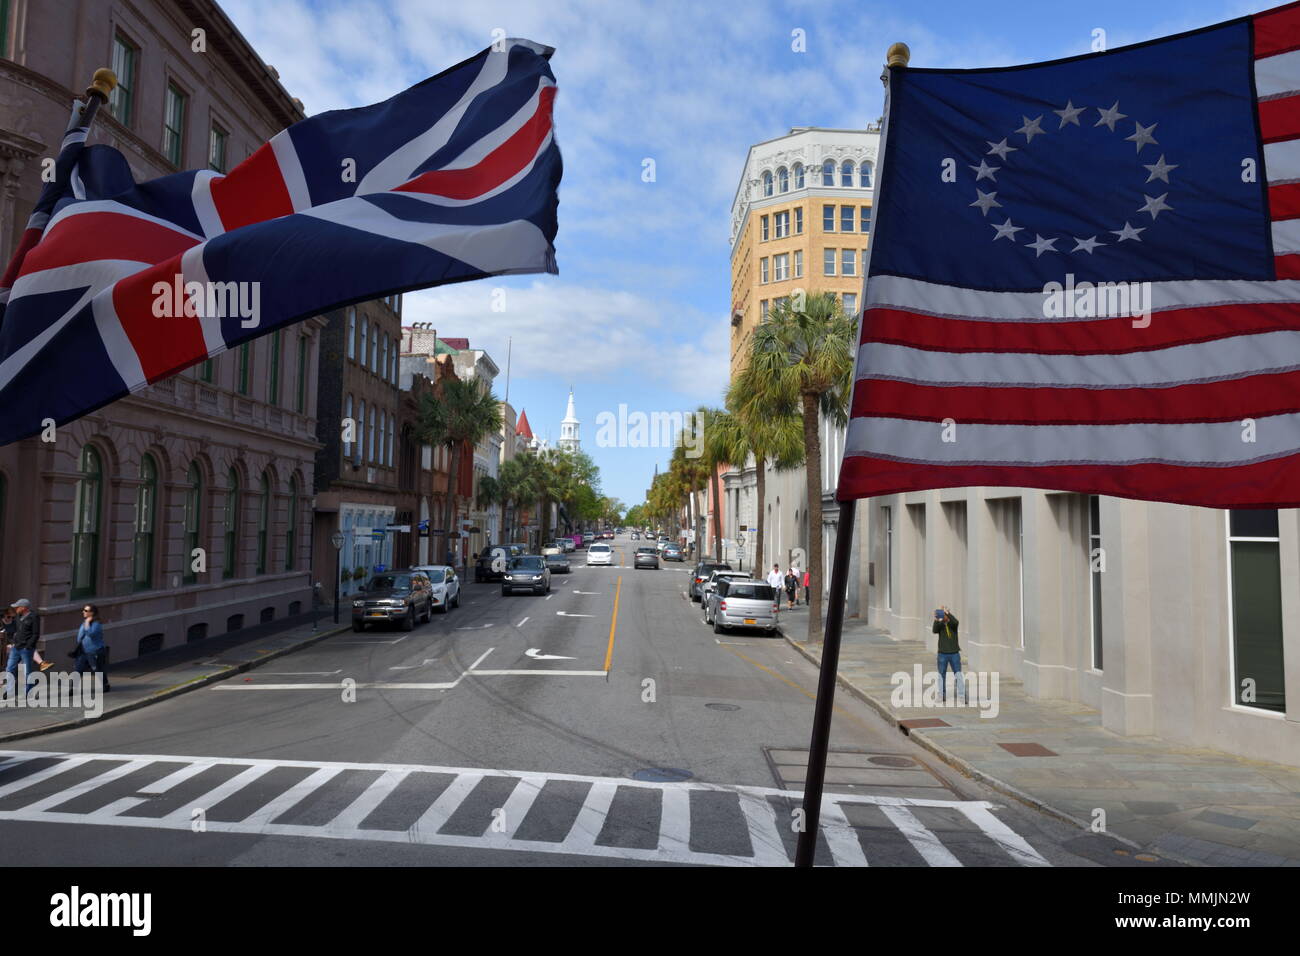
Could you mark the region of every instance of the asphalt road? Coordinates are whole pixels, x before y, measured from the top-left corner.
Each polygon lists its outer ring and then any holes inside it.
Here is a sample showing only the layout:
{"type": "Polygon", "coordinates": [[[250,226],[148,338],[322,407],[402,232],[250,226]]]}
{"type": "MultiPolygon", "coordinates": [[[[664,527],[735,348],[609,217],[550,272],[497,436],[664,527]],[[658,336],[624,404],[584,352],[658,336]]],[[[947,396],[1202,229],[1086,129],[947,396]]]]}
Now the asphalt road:
{"type": "MultiPolygon", "coordinates": [[[[412,631],[348,632],[226,681],[94,726],[23,741],[0,766],[0,844],[15,858],[65,865],[431,865],[788,864],[797,834],[797,792],[811,723],[817,672],[779,638],[755,632],[716,636],[684,594],[689,566],[670,563],[657,571],[631,569],[632,543],[624,536],[615,543],[617,567],[586,568],[581,550],[573,556],[573,574],[555,576],[550,596],[502,596],[497,585],[465,583],[460,607],[412,631]]],[[[838,696],[819,862],[831,865],[1074,865],[1113,862],[1113,843],[1034,812],[953,773],[847,694],[838,696]]]]}

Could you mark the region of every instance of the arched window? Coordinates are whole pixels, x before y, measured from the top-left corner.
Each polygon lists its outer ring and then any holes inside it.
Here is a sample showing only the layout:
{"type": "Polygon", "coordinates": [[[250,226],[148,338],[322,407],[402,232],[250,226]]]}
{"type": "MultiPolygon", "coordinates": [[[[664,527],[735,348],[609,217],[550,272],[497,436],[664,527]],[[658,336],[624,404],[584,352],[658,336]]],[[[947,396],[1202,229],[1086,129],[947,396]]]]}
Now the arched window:
{"type": "Polygon", "coordinates": [[[764,197],[769,197],[773,195],[773,178],[770,171],[767,171],[762,174],[762,193],[764,197]]]}
{"type": "Polygon", "coordinates": [[[133,565],[133,586],[137,591],[152,588],[157,492],[157,467],[152,456],[146,455],[141,459],[140,472],[140,482],[136,492],[134,520],[133,565]]]}
{"type": "Polygon", "coordinates": [[[197,582],[197,573],[193,570],[194,552],[199,546],[200,539],[202,491],[202,473],[197,463],[192,463],[188,469],[184,516],[184,533],[185,549],[182,559],[183,564],[182,581],[188,585],[197,582]]]}
{"type": "Polygon", "coordinates": [[[835,186],[835,165],[833,160],[827,159],[822,165],[822,186],[835,186]]]}
{"type": "Polygon", "coordinates": [[[394,463],[394,444],[395,440],[394,423],[394,417],[390,416],[388,420],[388,434],[387,455],[386,462],[389,467],[392,467],[394,463]]]}
{"type": "Polygon", "coordinates": [[[389,361],[390,340],[386,335],[383,339],[383,356],[378,371],[381,376],[387,378],[388,373],[389,361]]]}
{"type": "Polygon", "coordinates": [[[364,315],[362,318],[360,340],[360,363],[363,368],[368,366],[369,321],[364,315]]]}
{"type": "MultiPolygon", "coordinates": [[[[351,419],[353,412],[353,397],[350,393],[345,397],[344,410],[344,415],[345,419],[351,419]]],[[[345,458],[351,457],[352,447],[353,442],[347,437],[349,433],[345,427],[343,445],[343,453],[345,458]]]]}
{"type": "Polygon", "coordinates": [[[299,495],[297,478],[293,477],[290,481],[290,487],[285,537],[285,571],[294,571],[296,560],[296,548],[298,528],[299,495]]]}
{"type": "Polygon", "coordinates": [[[369,425],[367,455],[366,460],[372,463],[376,462],[376,444],[375,439],[378,414],[372,409],[371,419],[369,425]]]}
{"type": "Polygon", "coordinates": [[[850,161],[845,160],[841,167],[841,187],[852,187],[854,184],[854,164],[850,161]]]}
{"type": "Polygon", "coordinates": [[[777,187],[779,192],[784,193],[789,190],[789,171],[784,167],[780,167],[777,172],[777,187]]]}
{"type": "Polygon", "coordinates": [[[377,323],[372,327],[371,358],[371,371],[378,373],[380,355],[379,346],[379,331],[377,323]]]}
{"type": "Polygon", "coordinates": [[[355,358],[356,338],[356,312],[355,307],[348,307],[347,347],[347,357],[350,359],[355,358]]]}
{"type": "Polygon", "coordinates": [[[239,479],[236,470],[232,467],[228,472],[224,519],[224,538],[225,548],[223,573],[225,579],[234,578],[237,568],[237,550],[239,543],[240,506],[239,479]]]}
{"type": "Polygon", "coordinates": [[[256,574],[265,574],[269,565],[269,533],[271,498],[271,484],[267,473],[262,474],[259,490],[260,494],[258,518],[257,543],[257,561],[256,574]]]}
{"type": "Polygon", "coordinates": [[[100,456],[92,446],[85,445],[79,460],[79,477],[76,484],[73,541],[71,595],[78,598],[95,593],[97,579],[98,535],[101,494],[102,469],[100,456]]]}
{"type": "Polygon", "coordinates": [[[872,164],[868,162],[862,162],[859,167],[859,183],[862,188],[872,188],[873,184],[872,179],[872,172],[873,174],[872,164]]]}
{"type": "Polygon", "coordinates": [[[794,176],[794,186],[795,190],[804,188],[805,184],[805,177],[804,168],[801,163],[796,163],[793,168],[794,176]]]}

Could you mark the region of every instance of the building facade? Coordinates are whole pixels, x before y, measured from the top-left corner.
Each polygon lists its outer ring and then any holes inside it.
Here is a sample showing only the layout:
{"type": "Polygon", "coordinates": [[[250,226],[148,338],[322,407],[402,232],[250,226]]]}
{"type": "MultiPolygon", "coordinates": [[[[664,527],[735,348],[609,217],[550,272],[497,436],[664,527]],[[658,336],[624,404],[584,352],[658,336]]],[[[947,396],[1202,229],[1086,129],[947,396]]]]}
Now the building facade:
{"type": "MultiPolygon", "coordinates": [[[[27,596],[42,614],[47,653],[54,659],[72,644],[84,601],[99,606],[116,660],[242,629],[280,626],[311,613],[310,516],[316,442],[316,369],[322,321],[314,318],[240,346],[45,435],[0,448],[0,593],[7,602],[27,596]]],[[[121,85],[95,120],[88,142],[109,144],[123,153],[138,181],[197,166],[226,171],[304,113],[217,6],[209,1],[59,4],[12,0],[0,5],[0,259],[7,260],[40,192],[39,162],[56,154],[73,101],[98,66],[112,66],[121,85]],[[195,29],[205,31],[205,51],[192,49],[195,29]]]]}

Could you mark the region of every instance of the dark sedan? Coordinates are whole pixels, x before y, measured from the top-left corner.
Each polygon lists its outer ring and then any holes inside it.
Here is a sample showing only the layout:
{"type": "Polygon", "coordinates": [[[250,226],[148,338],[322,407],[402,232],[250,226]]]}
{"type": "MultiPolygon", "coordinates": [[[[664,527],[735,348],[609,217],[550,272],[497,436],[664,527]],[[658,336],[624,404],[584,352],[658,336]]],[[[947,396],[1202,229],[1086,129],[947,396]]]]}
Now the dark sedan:
{"type": "Polygon", "coordinates": [[[659,569],[659,557],[655,547],[639,547],[635,553],[634,558],[634,569],[639,569],[645,567],[652,569],[659,569]]]}
{"type": "Polygon", "coordinates": [[[529,590],[536,594],[550,593],[551,585],[551,572],[545,559],[539,555],[524,555],[513,558],[502,578],[502,594],[507,595],[516,590],[529,590]]]}
{"type": "Polygon", "coordinates": [[[375,575],[360,595],[352,603],[352,630],[363,631],[368,623],[400,623],[406,631],[412,630],[419,619],[427,623],[432,617],[433,609],[431,584],[425,573],[413,570],[403,570],[375,575]]]}
{"type": "Polygon", "coordinates": [[[567,574],[571,572],[571,565],[568,556],[562,552],[544,554],[545,563],[549,571],[553,574],[559,573],[563,574],[567,574]]]}

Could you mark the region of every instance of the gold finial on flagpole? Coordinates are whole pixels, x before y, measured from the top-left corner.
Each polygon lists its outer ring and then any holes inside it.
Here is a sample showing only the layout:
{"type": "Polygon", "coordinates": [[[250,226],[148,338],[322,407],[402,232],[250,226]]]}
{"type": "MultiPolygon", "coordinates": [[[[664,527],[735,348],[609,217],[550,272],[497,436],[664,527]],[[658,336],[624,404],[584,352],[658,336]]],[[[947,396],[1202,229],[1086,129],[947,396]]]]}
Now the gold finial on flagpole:
{"type": "Polygon", "coordinates": [[[97,97],[104,101],[108,99],[112,91],[117,85],[117,77],[111,69],[105,68],[99,68],[94,72],[91,83],[84,92],[87,97],[97,97]]]}
{"type": "Polygon", "coordinates": [[[910,50],[906,43],[900,42],[896,42],[889,47],[887,54],[887,67],[906,67],[910,59],[910,50]]]}

